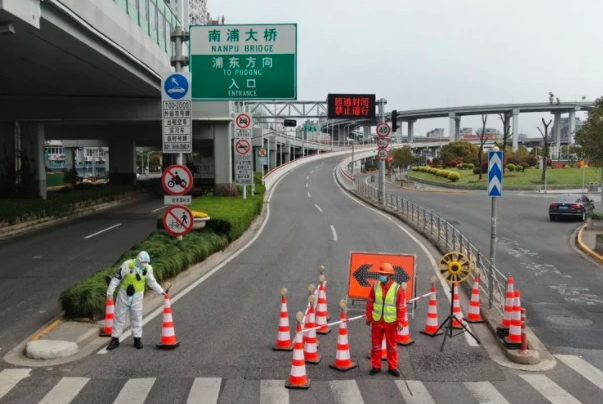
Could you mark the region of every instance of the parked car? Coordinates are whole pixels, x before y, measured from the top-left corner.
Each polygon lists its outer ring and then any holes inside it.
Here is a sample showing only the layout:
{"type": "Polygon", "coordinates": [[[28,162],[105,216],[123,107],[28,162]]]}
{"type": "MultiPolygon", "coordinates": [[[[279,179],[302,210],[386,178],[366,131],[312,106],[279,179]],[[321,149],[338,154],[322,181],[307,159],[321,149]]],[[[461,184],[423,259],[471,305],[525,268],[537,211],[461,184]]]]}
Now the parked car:
{"type": "Polygon", "coordinates": [[[549,205],[549,216],[551,221],[555,221],[559,218],[566,217],[574,218],[583,221],[585,221],[587,217],[587,212],[594,210],[594,202],[585,196],[578,197],[566,195],[568,196],[559,196],[554,202],[549,205]]]}

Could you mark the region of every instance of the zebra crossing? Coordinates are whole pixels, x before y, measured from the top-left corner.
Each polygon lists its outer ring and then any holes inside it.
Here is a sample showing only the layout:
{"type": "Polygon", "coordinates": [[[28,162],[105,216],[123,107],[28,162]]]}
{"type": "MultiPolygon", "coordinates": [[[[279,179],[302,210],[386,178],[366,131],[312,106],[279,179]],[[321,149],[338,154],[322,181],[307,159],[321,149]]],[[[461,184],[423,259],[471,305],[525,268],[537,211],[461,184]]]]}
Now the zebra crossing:
{"type": "Polygon", "coordinates": [[[603,392],[603,371],[576,355],[556,355],[558,366],[550,372],[538,373],[508,371],[506,380],[488,381],[455,382],[404,380],[385,376],[381,377],[344,380],[313,381],[310,390],[287,390],[284,386],[284,380],[230,380],[208,377],[191,378],[186,382],[150,377],[123,379],[99,379],[83,377],[56,377],[50,381],[31,374],[32,369],[7,369],[0,372],[0,404],[16,403],[23,404],[74,404],[78,403],[145,404],[161,402],[168,396],[170,404],[211,404],[236,403],[287,404],[305,403],[364,404],[390,402],[413,404],[470,403],[517,404],[525,403],[582,404],[600,403],[603,392]],[[236,393],[227,391],[242,385],[236,393]],[[383,397],[376,397],[374,392],[383,392],[383,397]],[[165,391],[171,387],[180,391],[165,391]],[[252,397],[248,392],[260,392],[252,397]],[[114,386],[112,390],[105,388],[109,385],[114,386]],[[315,389],[322,395],[317,398],[315,389]]]}

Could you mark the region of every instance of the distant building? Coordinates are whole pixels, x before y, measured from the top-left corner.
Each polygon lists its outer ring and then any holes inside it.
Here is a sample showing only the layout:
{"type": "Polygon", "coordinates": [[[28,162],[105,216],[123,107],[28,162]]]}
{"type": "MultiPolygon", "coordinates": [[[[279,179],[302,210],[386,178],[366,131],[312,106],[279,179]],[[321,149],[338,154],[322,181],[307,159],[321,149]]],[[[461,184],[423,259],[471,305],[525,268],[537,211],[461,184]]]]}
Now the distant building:
{"type": "MultiPolygon", "coordinates": [[[[561,118],[561,142],[564,143],[568,143],[569,141],[569,119],[570,118],[566,117],[565,118],[561,118]]],[[[576,117],[575,120],[575,131],[574,135],[584,126],[585,122],[580,119],[581,118],[576,117]]],[[[553,126],[553,131],[552,129],[553,137],[554,137],[555,130],[554,129],[554,124],[553,126]]]]}
{"type": "Polygon", "coordinates": [[[444,136],[444,128],[436,128],[426,133],[426,137],[431,138],[443,138],[444,136]]]}
{"type": "Polygon", "coordinates": [[[473,135],[473,128],[466,127],[468,128],[462,128],[460,131],[460,136],[462,137],[468,135],[473,135]]]}
{"type": "Polygon", "coordinates": [[[164,0],[165,2],[176,15],[184,28],[188,29],[188,25],[204,25],[208,23],[209,15],[207,11],[207,0],[164,0]]]}

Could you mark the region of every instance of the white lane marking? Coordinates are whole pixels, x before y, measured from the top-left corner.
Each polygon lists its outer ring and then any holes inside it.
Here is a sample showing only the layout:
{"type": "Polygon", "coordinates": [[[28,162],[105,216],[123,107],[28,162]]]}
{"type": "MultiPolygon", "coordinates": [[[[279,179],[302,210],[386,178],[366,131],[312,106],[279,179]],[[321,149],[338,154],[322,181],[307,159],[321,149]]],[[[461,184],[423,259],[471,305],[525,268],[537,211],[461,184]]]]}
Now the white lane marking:
{"type": "Polygon", "coordinates": [[[282,380],[261,380],[260,391],[260,404],[289,404],[289,394],[288,389],[285,388],[282,380]]]}
{"type": "Polygon", "coordinates": [[[306,183],[306,188],[308,188],[308,183],[306,183]]]}
{"type": "Polygon", "coordinates": [[[191,388],[186,404],[217,404],[220,390],[221,380],[220,378],[196,378],[191,388]]]}
{"type": "Polygon", "coordinates": [[[7,394],[18,382],[25,378],[29,376],[31,369],[4,369],[0,374],[0,398],[7,394]]]}
{"type": "Polygon", "coordinates": [[[308,197],[311,197],[311,194],[309,192],[307,193],[308,197]]]}
{"type": "Polygon", "coordinates": [[[38,404],[69,404],[79,393],[89,380],[89,378],[63,377],[46,395],[38,404]]]}
{"type": "Polygon", "coordinates": [[[598,388],[603,389],[603,372],[581,358],[577,356],[573,355],[555,355],[556,358],[559,359],[568,366],[598,387],[598,388]]]}
{"type": "Polygon", "coordinates": [[[113,404],[144,404],[145,400],[149,393],[155,382],[155,378],[137,378],[135,379],[130,379],[123,387],[113,404]]]}
{"type": "Polygon", "coordinates": [[[307,176],[306,179],[309,180],[309,176],[307,176]]]}
{"type": "Polygon", "coordinates": [[[553,404],[581,404],[580,402],[546,376],[538,374],[520,374],[519,376],[521,377],[543,396],[553,404]]]}
{"type": "Polygon", "coordinates": [[[323,210],[316,204],[313,205],[321,212],[323,212],[323,210]]]}
{"type": "Polygon", "coordinates": [[[464,382],[465,385],[478,402],[483,403],[510,404],[494,386],[489,382],[464,382]]]}
{"type": "Polygon", "coordinates": [[[338,240],[337,233],[335,228],[334,225],[330,225],[330,227],[332,231],[333,236],[333,240],[336,241],[338,240]]]}
{"type": "MultiPolygon", "coordinates": [[[[387,219],[400,229],[420,247],[429,260],[435,273],[441,284],[445,295],[450,302],[452,298],[449,286],[446,282],[440,275],[438,269],[438,265],[426,246],[411,233],[387,214],[365,204],[349,194],[340,186],[335,177],[335,172],[333,172],[333,179],[335,183],[341,191],[345,195],[360,205],[382,216],[387,219]]],[[[467,333],[462,333],[469,346],[477,347],[478,343],[467,333]]],[[[465,323],[466,328],[471,329],[467,323],[465,323]]]]}
{"type": "Polygon", "coordinates": [[[102,230],[92,234],[85,237],[84,238],[84,239],[88,239],[105,232],[117,227],[121,226],[121,223],[117,224],[102,230]]]}
{"type": "MultiPolygon", "coordinates": [[[[290,171],[278,179],[270,190],[270,193],[266,202],[266,218],[256,233],[249,242],[211,270],[170,299],[171,306],[181,298],[187,294],[237,257],[252,245],[260,236],[268,223],[270,216],[270,203],[273,193],[280,181],[293,171],[290,171]]],[[[162,305],[152,312],[143,319],[141,326],[145,325],[156,317],[163,313],[163,305],[162,305]]],[[[122,341],[128,338],[132,332],[130,329],[123,333],[119,340],[122,341]]],[[[107,354],[108,352],[105,347],[96,352],[98,354],[107,354]]]]}
{"type": "Polygon", "coordinates": [[[396,380],[395,382],[404,399],[407,404],[436,404],[425,386],[422,382],[413,380],[409,380],[407,381],[410,392],[407,387],[405,382],[401,380],[396,380]]]}
{"type": "Polygon", "coordinates": [[[331,381],[329,382],[331,390],[333,394],[333,399],[335,403],[340,404],[364,404],[360,391],[357,384],[355,380],[343,380],[339,381],[331,381]]]}
{"type": "Polygon", "coordinates": [[[166,205],[151,211],[150,213],[154,213],[167,207],[167,205],[166,205]]]}

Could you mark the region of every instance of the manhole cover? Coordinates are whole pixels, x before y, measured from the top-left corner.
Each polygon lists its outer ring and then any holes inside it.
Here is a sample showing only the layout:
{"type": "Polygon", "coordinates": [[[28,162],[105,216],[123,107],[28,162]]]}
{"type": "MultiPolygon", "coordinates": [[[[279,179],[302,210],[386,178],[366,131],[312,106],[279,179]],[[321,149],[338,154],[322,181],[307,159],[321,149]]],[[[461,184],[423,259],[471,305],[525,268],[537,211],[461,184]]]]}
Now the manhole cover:
{"type": "Polygon", "coordinates": [[[573,326],[575,327],[588,326],[592,324],[592,321],[588,319],[574,317],[557,315],[547,317],[547,321],[554,324],[564,326],[573,326]]]}

